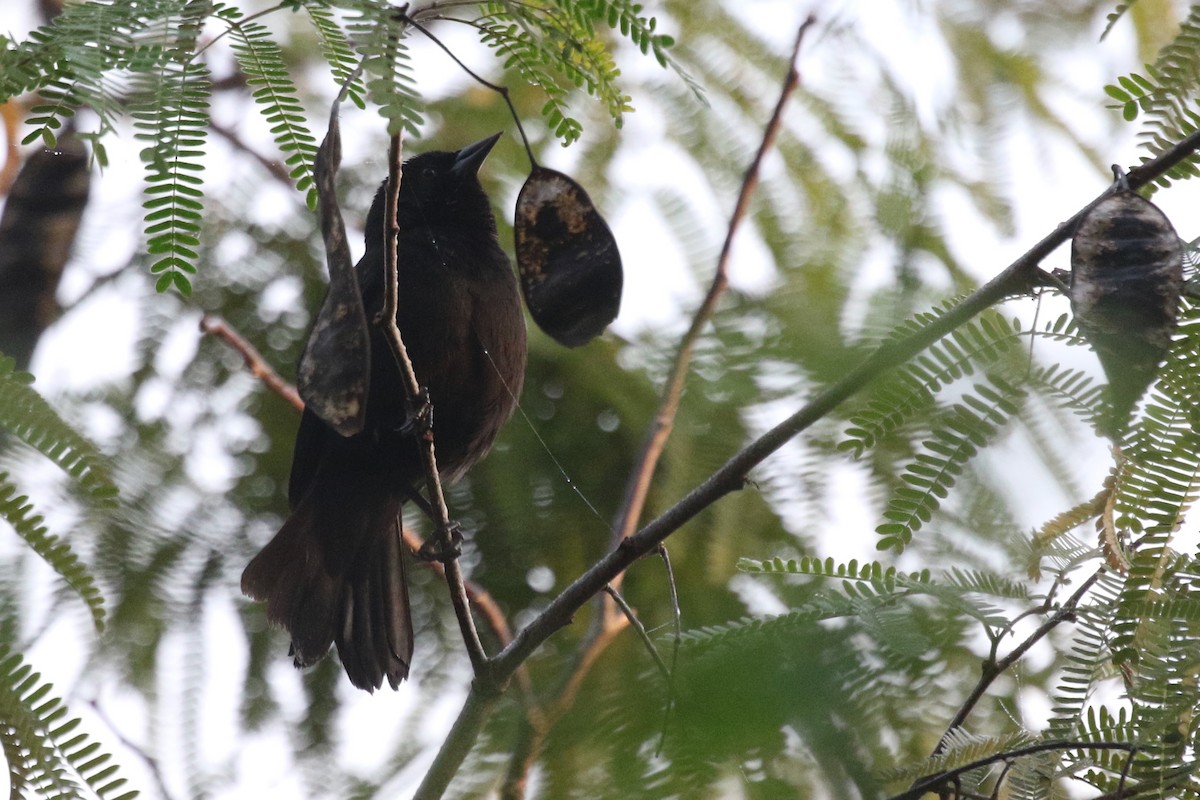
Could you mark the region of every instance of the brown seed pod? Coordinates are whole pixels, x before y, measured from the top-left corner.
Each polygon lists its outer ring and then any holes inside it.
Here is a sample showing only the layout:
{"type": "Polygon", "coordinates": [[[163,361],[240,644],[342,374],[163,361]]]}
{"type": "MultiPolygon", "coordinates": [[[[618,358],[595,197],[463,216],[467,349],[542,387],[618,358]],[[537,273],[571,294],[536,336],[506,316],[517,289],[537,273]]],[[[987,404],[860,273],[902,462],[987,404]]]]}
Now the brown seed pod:
{"type": "Polygon", "coordinates": [[[1114,436],[1123,430],[1133,408],[1153,379],[1171,343],[1182,286],[1183,247],[1169,219],[1154,204],[1123,187],[1102,201],[1080,222],[1072,241],[1071,307],[1081,331],[1094,348],[1109,381],[1110,417],[1104,426],[1114,436]]]}
{"type": "Polygon", "coordinates": [[[535,166],[517,198],[514,226],[516,258],[525,300],[535,322],[551,337],[569,347],[579,346],[598,336],[615,317],[619,308],[623,279],[621,261],[615,238],[583,188],[569,177],[551,169],[535,166]]]}

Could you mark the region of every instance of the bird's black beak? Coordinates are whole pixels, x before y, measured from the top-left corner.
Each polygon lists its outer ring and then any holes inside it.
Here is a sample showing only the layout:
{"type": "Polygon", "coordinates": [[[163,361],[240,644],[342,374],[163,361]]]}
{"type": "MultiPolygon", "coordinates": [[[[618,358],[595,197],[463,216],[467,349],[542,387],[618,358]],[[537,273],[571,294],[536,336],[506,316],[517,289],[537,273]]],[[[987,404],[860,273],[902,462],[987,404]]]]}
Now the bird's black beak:
{"type": "Polygon", "coordinates": [[[455,155],[455,159],[450,172],[460,178],[474,176],[489,153],[502,134],[498,133],[462,148],[455,155]]]}

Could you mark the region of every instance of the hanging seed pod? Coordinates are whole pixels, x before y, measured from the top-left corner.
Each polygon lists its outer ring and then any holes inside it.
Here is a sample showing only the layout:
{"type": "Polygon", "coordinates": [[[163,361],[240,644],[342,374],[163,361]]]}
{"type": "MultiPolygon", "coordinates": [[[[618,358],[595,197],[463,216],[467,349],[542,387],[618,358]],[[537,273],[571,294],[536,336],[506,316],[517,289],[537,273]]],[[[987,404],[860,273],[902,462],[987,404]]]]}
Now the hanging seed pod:
{"type": "Polygon", "coordinates": [[[298,366],[297,389],[307,408],[341,435],[348,437],[359,433],[365,425],[371,363],[367,322],[337,200],[336,177],[341,158],[341,143],[338,117],[335,112],[330,119],[327,135],[318,152],[314,167],[322,234],[326,248],[330,279],[328,290],[308,338],[298,366]]]}
{"type": "Polygon", "coordinates": [[[1170,221],[1157,206],[1129,190],[1122,175],[1118,190],[1100,203],[1080,222],[1072,241],[1071,307],[1082,332],[1094,348],[1109,381],[1109,418],[1103,427],[1114,436],[1123,431],[1134,406],[1150,384],[1171,343],[1182,286],[1183,247],[1170,221]]]}
{"type": "Polygon", "coordinates": [[[619,308],[623,279],[622,265],[615,238],[583,188],[565,174],[536,165],[518,196],[514,223],[516,256],[524,297],[533,319],[543,331],[565,346],[574,347],[582,345],[599,335],[616,316],[619,308]]]}

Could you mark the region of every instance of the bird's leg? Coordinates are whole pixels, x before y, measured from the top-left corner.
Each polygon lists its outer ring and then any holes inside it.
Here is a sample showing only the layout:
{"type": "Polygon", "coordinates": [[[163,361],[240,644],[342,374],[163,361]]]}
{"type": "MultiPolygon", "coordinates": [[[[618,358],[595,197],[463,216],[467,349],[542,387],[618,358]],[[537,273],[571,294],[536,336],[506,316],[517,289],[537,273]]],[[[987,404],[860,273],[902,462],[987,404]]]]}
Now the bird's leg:
{"type": "Polygon", "coordinates": [[[432,432],[433,422],[433,407],[427,387],[422,386],[416,396],[410,396],[406,398],[406,415],[404,421],[396,431],[402,435],[420,438],[432,432]]]}
{"type": "MultiPolygon", "coordinates": [[[[461,555],[461,544],[463,540],[461,525],[455,521],[450,520],[445,535],[438,535],[431,537],[422,544],[416,554],[419,558],[429,561],[438,561],[444,563],[461,555]],[[442,543],[449,543],[448,548],[442,543]]],[[[408,497],[432,522],[437,520],[432,506],[416,488],[408,487],[407,492],[408,497]]]]}
{"type": "MultiPolygon", "coordinates": [[[[424,560],[446,563],[461,556],[461,545],[463,538],[461,527],[457,522],[451,520],[446,523],[445,528],[424,542],[417,552],[417,556],[424,560]]],[[[433,426],[433,407],[427,388],[422,386],[418,394],[407,398],[406,418],[397,431],[402,435],[418,438],[431,437],[433,426]]],[[[438,518],[431,505],[415,488],[409,487],[408,494],[429,519],[437,524],[438,518]]]]}
{"type": "Polygon", "coordinates": [[[1055,269],[1048,272],[1044,270],[1038,270],[1037,275],[1043,285],[1052,287],[1060,291],[1064,294],[1069,294],[1071,278],[1070,272],[1060,269],[1055,269]]]}

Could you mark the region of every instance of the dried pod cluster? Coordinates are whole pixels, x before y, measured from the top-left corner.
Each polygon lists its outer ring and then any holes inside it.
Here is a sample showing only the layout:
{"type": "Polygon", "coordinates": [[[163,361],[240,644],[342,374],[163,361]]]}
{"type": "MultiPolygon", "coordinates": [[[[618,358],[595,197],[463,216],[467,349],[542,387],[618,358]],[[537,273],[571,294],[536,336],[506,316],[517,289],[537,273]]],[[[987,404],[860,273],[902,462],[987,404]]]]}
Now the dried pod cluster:
{"type": "Polygon", "coordinates": [[[1152,203],[1126,188],[1120,188],[1096,206],[1079,224],[1072,241],[1071,305],[1080,329],[1096,351],[1109,382],[1109,418],[1104,426],[1113,436],[1122,432],[1134,407],[1153,379],[1171,343],[1182,286],[1183,245],[1165,214],[1152,203]]]}
{"type": "Polygon", "coordinates": [[[615,238],[583,188],[567,175],[536,165],[518,196],[514,222],[516,258],[526,305],[538,326],[557,341],[569,347],[579,346],[598,336],[618,313],[623,282],[622,264],[615,238]]]}

